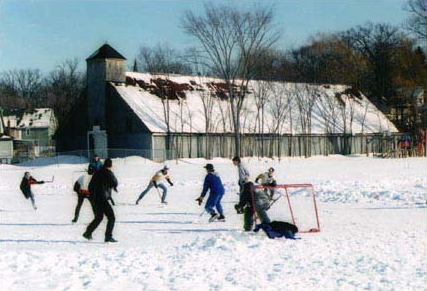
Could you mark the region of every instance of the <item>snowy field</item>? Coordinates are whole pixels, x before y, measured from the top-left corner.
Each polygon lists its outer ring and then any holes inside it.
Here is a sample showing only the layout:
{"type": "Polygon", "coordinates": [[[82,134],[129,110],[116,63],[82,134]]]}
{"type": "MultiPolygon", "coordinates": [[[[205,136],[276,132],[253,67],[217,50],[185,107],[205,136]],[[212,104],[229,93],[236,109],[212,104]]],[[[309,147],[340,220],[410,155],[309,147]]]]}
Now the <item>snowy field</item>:
{"type": "MultiPolygon", "coordinates": [[[[168,207],[162,208],[154,188],[137,206],[133,203],[152,175],[162,165],[137,158],[114,160],[114,170],[119,180],[119,193],[114,195],[116,220],[114,236],[119,242],[115,244],[104,244],[105,220],[94,233],[94,240],[86,241],[81,235],[92,218],[90,205],[85,200],[78,223],[71,224],[77,199],[71,186],[87,165],[78,163],[71,158],[65,163],[48,165],[49,160],[41,161],[39,165],[18,166],[0,165],[0,290],[241,290],[427,290],[427,158],[389,159],[332,156],[306,159],[293,158],[280,161],[252,159],[245,160],[253,177],[273,165],[279,183],[311,183],[315,186],[321,229],[321,233],[299,234],[299,240],[269,239],[262,233],[246,233],[242,231],[242,216],[235,213],[233,206],[237,201],[236,169],[229,160],[217,159],[212,160],[226,187],[226,193],[223,200],[227,222],[207,223],[208,215],[198,218],[203,209],[194,200],[200,193],[205,172],[202,167],[207,161],[196,159],[169,162],[174,187],[169,188],[168,207]],[[54,183],[33,186],[38,210],[34,211],[29,200],[25,200],[18,187],[24,171],[29,171],[39,180],[49,180],[55,175],[54,183]]],[[[293,191],[290,199],[307,205],[306,212],[302,206],[295,209],[299,222],[309,224],[313,214],[308,193],[301,191],[293,191]]],[[[281,199],[270,210],[271,217],[288,221],[289,217],[285,199],[281,199]]]]}

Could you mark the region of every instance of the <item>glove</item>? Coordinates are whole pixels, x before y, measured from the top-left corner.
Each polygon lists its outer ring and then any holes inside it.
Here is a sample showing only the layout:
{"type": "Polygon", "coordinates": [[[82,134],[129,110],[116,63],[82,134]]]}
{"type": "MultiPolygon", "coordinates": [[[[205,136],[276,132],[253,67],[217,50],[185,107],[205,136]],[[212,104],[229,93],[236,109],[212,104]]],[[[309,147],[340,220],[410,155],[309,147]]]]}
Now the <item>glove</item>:
{"type": "Polygon", "coordinates": [[[169,180],[171,179],[167,179],[167,180],[171,187],[172,186],[175,185],[169,180]]]}
{"type": "Polygon", "coordinates": [[[118,192],[118,191],[116,187],[114,187],[113,189],[117,194],[118,192]]]}
{"type": "Polygon", "coordinates": [[[44,184],[46,182],[44,181],[39,181],[38,184],[44,184]]]}
{"type": "Polygon", "coordinates": [[[197,201],[199,206],[201,205],[203,201],[203,197],[200,197],[194,200],[197,201]]]}
{"type": "Polygon", "coordinates": [[[256,178],[255,181],[255,183],[258,183],[259,178],[256,178]]]}
{"type": "Polygon", "coordinates": [[[243,212],[242,208],[240,208],[239,204],[235,204],[234,207],[237,212],[237,214],[242,214],[243,212]]]}
{"type": "Polygon", "coordinates": [[[152,182],[155,188],[158,188],[158,186],[156,182],[157,181],[152,180],[152,182]]]}

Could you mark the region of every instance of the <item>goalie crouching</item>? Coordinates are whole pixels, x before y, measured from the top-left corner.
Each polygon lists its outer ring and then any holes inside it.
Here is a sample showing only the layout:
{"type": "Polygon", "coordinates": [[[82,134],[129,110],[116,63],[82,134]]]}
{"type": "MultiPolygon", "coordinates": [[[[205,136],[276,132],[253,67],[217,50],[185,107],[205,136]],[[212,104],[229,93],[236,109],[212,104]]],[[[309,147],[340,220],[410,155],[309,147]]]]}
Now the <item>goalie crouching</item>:
{"type": "MultiPolygon", "coordinates": [[[[277,185],[277,183],[273,176],[275,171],[274,168],[270,167],[267,172],[259,174],[255,180],[255,183],[259,183],[263,186],[272,187],[276,187],[277,185]]],[[[269,192],[269,199],[272,200],[275,193],[275,189],[267,189],[266,187],[265,192],[269,192]]]]}
{"type": "Polygon", "coordinates": [[[244,231],[251,231],[253,227],[255,214],[261,220],[261,224],[262,223],[270,224],[270,220],[267,214],[267,210],[268,210],[270,206],[270,202],[268,197],[265,191],[259,190],[255,188],[253,182],[248,182],[243,185],[243,190],[240,196],[239,203],[234,206],[238,214],[244,214],[244,231]]]}

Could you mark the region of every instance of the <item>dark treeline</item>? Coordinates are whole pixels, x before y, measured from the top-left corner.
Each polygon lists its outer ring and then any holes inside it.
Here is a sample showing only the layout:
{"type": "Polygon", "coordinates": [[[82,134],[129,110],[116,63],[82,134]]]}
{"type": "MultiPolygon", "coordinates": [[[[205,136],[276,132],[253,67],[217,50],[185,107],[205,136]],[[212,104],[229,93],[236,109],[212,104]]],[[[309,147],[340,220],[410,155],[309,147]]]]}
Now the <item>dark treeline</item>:
{"type": "MultiPolygon", "coordinates": [[[[261,7],[240,11],[232,6],[217,6],[210,4],[205,7],[205,15],[195,15],[190,10],[183,14],[181,25],[184,32],[195,40],[198,46],[181,53],[167,44],[159,44],[152,47],[142,46],[135,58],[134,69],[142,72],[174,74],[214,76],[224,79],[231,86],[236,86],[235,79],[278,81],[309,83],[345,84],[363,92],[379,108],[387,114],[394,110],[394,121],[400,130],[417,133],[426,122],[416,117],[420,115],[415,96],[419,89],[426,89],[427,67],[425,51],[426,45],[426,1],[418,0],[409,0],[403,8],[408,16],[407,20],[399,27],[383,23],[366,23],[344,31],[337,31],[330,33],[320,33],[312,37],[302,46],[290,49],[278,46],[279,32],[274,25],[274,11],[270,8],[261,7]],[[211,33],[218,30],[219,34],[211,33]]],[[[85,87],[85,74],[78,70],[78,63],[75,59],[63,62],[52,71],[44,75],[37,69],[23,69],[4,72],[0,79],[0,107],[4,109],[47,107],[53,108],[61,124],[85,87]]],[[[235,127],[239,128],[239,107],[246,90],[242,90],[235,97],[235,127]]],[[[245,84],[236,84],[244,88],[245,84]]]]}
{"type": "Polygon", "coordinates": [[[26,109],[30,110],[33,108],[53,108],[59,124],[64,121],[67,115],[78,99],[84,88],[86,79],[84,73],[78,70],[78,62],[77,59],[67,60],[60,64],[53,70],[44,76],[39,69],[24,69],[7,71],[2,74],[0,81],[0,107],[6,111],[9,109],[26,109]]]}
{"type": "MultiPolygon", "coordinates": [[[[347,30],[326,34],[319,34],[310,38],[307,44],[297,48],[285,50],[271,47],[257,53],[257,57],[253,59],[250,79],[255,80],[280,81],[306,83],[329,84],[342,84],[351,86],[356,90],[362,91],[379,109],[388,115],[393,110],[393,120],[397,127],[402,131],[419,134],[419,129],[426,125],[425,115],[420,112],[415,98],[420,89],[426,89],[427,71],[427,65],[425,51],[422,46],[426,39],[420,40],[406,33],[403,29],[383,23],[367,23],[347,30]]],[[[195,48],[180,55],[166,45],[159,44],[151,48],[142,47],[136,59],[140,71],[153,73],[198,74],[209,76],[222,77],[197,59],[195,48]],[[170,64],[166,65],[165,59],[169,59],[170,64]],[[164,56],[167,50],[169,56],[164,56]]]]}

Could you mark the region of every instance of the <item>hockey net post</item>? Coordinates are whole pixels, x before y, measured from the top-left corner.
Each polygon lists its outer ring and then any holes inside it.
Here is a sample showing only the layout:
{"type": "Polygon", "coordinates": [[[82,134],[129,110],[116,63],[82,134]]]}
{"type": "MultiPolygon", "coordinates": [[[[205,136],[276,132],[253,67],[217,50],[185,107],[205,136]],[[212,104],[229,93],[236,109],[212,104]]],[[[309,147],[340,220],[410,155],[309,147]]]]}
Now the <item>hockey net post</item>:
{"type": "Polygon", "coordinates": [[[284,189],[286,198],[293,224],[297,226],[298,227],[296,223],[289,193],[289,189],[302,188],[306,188],[310,189],[313,203],[317,228],[311,228],[307,230],[299,230],[299,233],[315,233],[320,232],[320,223],[319,221],[317,205],[315,195],[314,188],[312,184],[278,184],[277,186],[273,187],[272,186],[256,185],[256,188],[263,189],[274,189],[272,190],[280,189],[284,189]]]}

